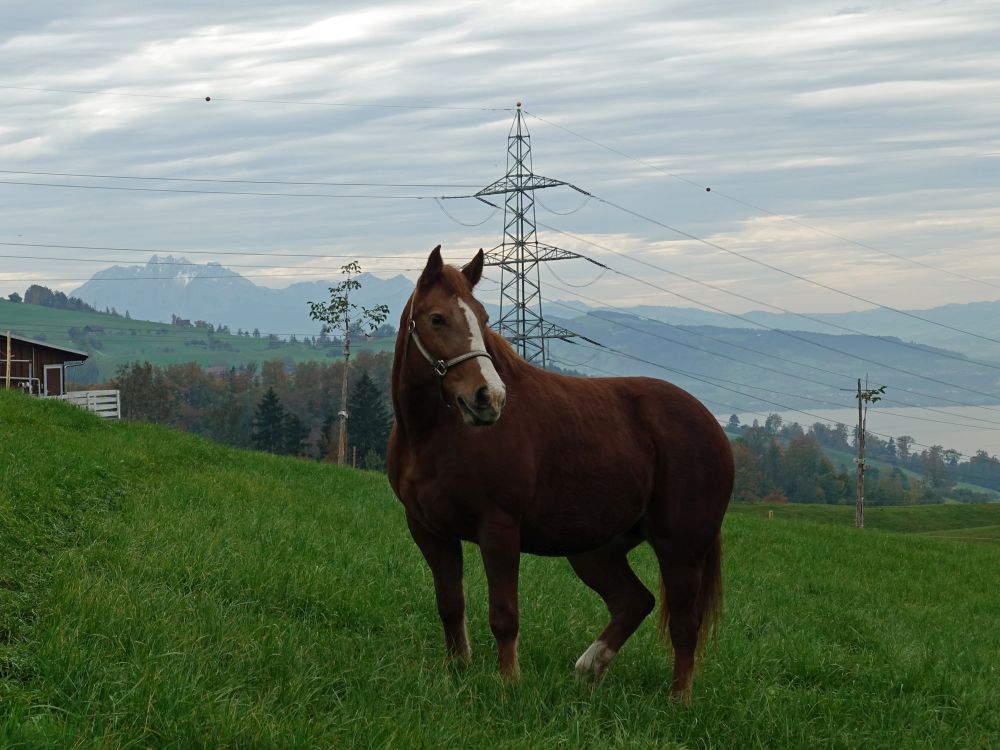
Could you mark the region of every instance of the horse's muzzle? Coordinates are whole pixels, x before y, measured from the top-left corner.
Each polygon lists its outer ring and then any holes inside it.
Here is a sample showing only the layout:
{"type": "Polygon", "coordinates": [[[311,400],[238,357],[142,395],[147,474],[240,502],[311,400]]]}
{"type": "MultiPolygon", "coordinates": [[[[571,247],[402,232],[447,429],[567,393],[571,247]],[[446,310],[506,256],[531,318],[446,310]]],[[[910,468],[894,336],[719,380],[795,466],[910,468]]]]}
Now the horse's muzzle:
{"type": "Polygon", "coordinates": [[[495,392],[485,386],[481,386],[476,392],[474,398],[471,402],[462,395],[457,396],[457,400],[465,423],[470,426],[486,426],[494,424],[499,418],[506,401],[506,395],[503,391],[495,392]]]}

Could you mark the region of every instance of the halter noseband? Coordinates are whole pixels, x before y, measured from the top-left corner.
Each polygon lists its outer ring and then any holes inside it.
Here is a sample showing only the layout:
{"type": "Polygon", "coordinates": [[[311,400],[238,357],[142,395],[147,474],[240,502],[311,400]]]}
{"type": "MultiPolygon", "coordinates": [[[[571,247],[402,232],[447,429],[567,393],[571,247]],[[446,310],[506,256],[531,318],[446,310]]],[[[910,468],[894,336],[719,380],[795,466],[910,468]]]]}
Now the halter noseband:
{"type": "Polygon", "coordinates": [[[408,333],[418,350],[431,366],[438,376],[443,389],[443,380],[450,368],[461,363],[473,358],[484,357],[492,361],[491,355],[486,350],[472,350],[456,357],[446,360],[433,357],[420,340],[416,331],[416,323],[413,317],[414,298],[411,296],[408,325],[408,333]]]}

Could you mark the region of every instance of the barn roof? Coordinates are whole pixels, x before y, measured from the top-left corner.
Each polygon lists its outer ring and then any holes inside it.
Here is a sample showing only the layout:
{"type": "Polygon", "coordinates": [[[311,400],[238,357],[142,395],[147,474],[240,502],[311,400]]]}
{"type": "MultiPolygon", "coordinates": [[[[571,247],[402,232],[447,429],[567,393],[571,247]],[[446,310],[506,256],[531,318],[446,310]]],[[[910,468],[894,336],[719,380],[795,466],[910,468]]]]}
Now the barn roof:
{"type": "MultiPolygon", "coordinates": [[[[24,343],[45,347],[50,349],[75,355],[84,361],[90,355],[86,352],[75,349],[62,346],[58,346],[45,341],[39,341],[15,334],[11,333],[11,339],[24,343]]],[[[0,340],[5,339],[7,334],[0,334],[0,340]]]]}

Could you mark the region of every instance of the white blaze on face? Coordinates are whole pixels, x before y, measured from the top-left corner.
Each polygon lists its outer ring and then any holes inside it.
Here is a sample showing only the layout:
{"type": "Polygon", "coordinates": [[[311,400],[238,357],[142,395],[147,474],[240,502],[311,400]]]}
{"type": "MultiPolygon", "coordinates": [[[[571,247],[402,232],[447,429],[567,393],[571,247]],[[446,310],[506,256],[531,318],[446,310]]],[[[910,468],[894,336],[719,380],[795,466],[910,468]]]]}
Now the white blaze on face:
{"type": "MultiPolygon", "coordinates": [[[[479,357],[475,359],[479,365],[483,377],[489,389],[492,398],[502,402],[506,397],[505,387],[491,360],[485,357],[479,357]]],[[[457,299],[458,304],[465,316],[470,330],[470,351],[474,350],[487,351],[477,317],[471,307],[463,299],[457,299]]]]}

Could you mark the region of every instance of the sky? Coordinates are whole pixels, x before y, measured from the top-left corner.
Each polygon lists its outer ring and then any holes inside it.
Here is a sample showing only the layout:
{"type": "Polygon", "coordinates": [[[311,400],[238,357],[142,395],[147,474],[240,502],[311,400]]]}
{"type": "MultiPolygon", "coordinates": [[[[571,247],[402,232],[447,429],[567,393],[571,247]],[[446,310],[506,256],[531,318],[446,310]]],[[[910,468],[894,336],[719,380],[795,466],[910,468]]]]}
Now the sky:
{"type": "MultiPolygon", "coordinates": [[[[40,283],[69,293],[101,268],[167,255],[222,263],[269,287],[329,277],[352,258],[377,275],[416,275],[431,247],[442,243],[446,259],[457,264],[500,241],[504,215],[466,196],[503,176],[515,103],[522,102],[536,174],[569,182],[595,197],[562,188],[539,191],[539,240],[594,258],[628,277],[576,260],[544,264],[541,280],[545,297],[623,305],[711,306],[733,312],[777,306],[799,312],[838,312],[882,305],[910,309],[1000,298],[1000,10],[998,2],[546,2],[453,2],[393,3],[217,1],[129,2],[122,0],[17,3],[0,0],[0,295],[40,283]]],[[[484,299],[496,294],[495,268],[482,286],[484,299]]]]}

